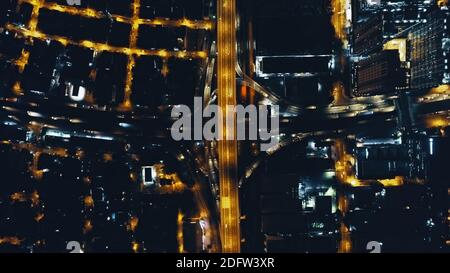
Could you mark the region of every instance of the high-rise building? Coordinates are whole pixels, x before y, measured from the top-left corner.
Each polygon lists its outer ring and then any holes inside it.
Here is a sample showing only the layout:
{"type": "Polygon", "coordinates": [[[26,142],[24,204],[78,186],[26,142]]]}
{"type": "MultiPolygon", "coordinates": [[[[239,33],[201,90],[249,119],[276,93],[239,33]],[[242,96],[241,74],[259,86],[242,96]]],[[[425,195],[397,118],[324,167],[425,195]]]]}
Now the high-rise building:
{"type": "Polygon", "coordinates": [[[409,172],[409,159],[406,146],[398,145],[369,145],[357,149],[357,177],[360,179],[392,178],[396,176],[406,176],[409,172]]]}
{"type": "Polygon", "coordinates": [[[424,22],[417,25],[409,32],[410,48],[411,74],[411,89],[427,89],[441,85],[450,83],[450,71],[449,67],[450,49],[449,17],[450,13],[447,9],[435,9],[424,22]]]}
{"type": "Polygon", "coordinates": [[[383,27],[383,18],[381,13],[377,12],[364,19],[359,20],[354,28],[353,35],[354,43],[353,52],[355,55],[362,56],[368,56],[381,50],[383,45],[384,28],[383,27]]]}
{"type": "Polygon", "coordinates": [[[432,6],[432,1],[381,1],[380,3],[368,5],[356,4],[353,5],[354,11],[356,17],[353,19],[356,23],[353,31],[354,47],[354,54],[361,56],[367,56],[381,50],[383,43],[388,39],[396,37],[405,37],[409,28],[419,23],[425,19],[432,6]]]}
{"type": "Polygon", "coordinates": [[[416,24],[420,22],[424,19],[432,4],[432,1],[405,0],[401,1],[393,1],[381,0],[382,7],[383,25],[384,32],[382,38],[392,38],[403,31],[416,24]]]}
{"type": "Polygon", "coordinates": [[[406,75],[404,69],[401,68],[401,63],[399,58],[399,54],[397,50],[385,50],[376,54],[375,54],[368,58],[358,62],[356,66],[356,82],[353,91],[353,96],[366,96],[384,94],[393,92],[398,88],[403,87],[406,83],[406,75]]]}

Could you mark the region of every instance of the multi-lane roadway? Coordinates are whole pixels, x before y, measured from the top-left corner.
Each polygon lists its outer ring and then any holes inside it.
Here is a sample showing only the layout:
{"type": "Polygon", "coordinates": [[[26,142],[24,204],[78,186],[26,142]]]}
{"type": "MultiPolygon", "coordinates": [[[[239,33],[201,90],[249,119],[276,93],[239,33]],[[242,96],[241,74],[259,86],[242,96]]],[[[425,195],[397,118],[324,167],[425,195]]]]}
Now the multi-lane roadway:
{"type": "Polygon", "coordinates": [[[222,246],[222,252],[240,252],[240,214],[238,193],[237,162],[236,120],[234,111],[229,110],[227,106],[235,106],[236,102],[236,75],[235,71],[236,63],[236,0],[218,0],[218,28],[217,32],[218,58],[218,104],[225,114],[222,120],[219,144],[219,169],[220,191],[221,234],[222,246]]]}

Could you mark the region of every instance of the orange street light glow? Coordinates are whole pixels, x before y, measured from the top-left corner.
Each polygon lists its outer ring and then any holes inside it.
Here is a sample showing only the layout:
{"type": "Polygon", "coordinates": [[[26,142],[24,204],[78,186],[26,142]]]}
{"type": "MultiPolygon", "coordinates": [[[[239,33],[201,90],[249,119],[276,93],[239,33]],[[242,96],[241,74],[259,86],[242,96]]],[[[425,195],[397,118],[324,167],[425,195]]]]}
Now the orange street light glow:
{"type": "Polygon", "coordinates": [[[238,196],[237,165],[237,145],[234,127],[236,126],[236,118],[228,106],[234,106],[236,103],[236,79],[235,75],[236,59],[236,5],[235,0],[218,0],[218,105],[223,109],[227,109],[224,114],[225,116],[220,127],[220,134],[224,134],[218,144],[219,160],[220,200],[221,224],[222,252],[240,252],[240,222],[239,224],[240,213],[238,196]],[[232,122],[227,124],[224,120],[231,120],[232,122]],[[224,140],[226,139],[235,139],[233,140],[224,140]],[[230,126],[234,128],[226,128],[230,126]]]}

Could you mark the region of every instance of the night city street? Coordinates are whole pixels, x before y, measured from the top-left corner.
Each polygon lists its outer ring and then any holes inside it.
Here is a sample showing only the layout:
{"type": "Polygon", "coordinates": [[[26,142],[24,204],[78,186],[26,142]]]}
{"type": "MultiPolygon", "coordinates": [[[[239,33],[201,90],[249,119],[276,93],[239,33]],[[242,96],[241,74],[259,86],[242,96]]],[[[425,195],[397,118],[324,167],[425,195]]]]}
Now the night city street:
{"type": "MultiPolygon", "coordinates": [[[[450,121],[450,8],[447,0],[0,0],[0,253],[144,253],[191,254],[234,253],[261,255],[250,259],[223,260],[222,268],[276,268],[276,253],[450,253],[450,121]]],[[[221,260],[190,260],[181,255],[175,267],[211,270],[221,265],[221,260]]]]}

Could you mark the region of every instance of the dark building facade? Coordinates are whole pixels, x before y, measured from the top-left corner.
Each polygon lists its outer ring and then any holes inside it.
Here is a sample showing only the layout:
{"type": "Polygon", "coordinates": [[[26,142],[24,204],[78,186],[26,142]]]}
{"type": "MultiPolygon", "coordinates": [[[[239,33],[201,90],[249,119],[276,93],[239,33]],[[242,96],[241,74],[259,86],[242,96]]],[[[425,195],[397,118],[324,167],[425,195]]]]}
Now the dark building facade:
{"type": "Polygon", "coordinates": [[[362,21],[357,22],[354,31],[354,43],[353,54],[360,56],[367,56],[376,52],[382,49],[383,43],[383,32],[384,34],[382,15],[379,13],[375,13],[370,17],[362,21]]]}
{"type": "Polygon", "coordinates": [[[364,96],[384,94],[394,92],[397,88],[405,85],[406,79],[405,71],[401,67],[398,50],[385,50],[357,63],[356,70],[356,83],[353,92],[353,96],[364,96]]]}
{"type": "Polygon", "coordinates": [[[254,23],[256,46],[256,52],[257,56],[278,55],[328,54],[331,52],[333,41],[333,30],[330,21],[331,14],[329,8],[330,4],[330,0],[302,0],[298,1],[284,0],[276,1],[261,0],[257,1],[253,1],[254,23]],[[321,32],[321,36],[316,34],[321,32]]]}
{"type": "Polygon", "coordinates": [[[390,1],[383,0],[381,3],[383,8],[382,12],[383,16],[384,34],[384,38],[391,38],[412,26],[422,21],[426,16],[427,11],[429,10],[432,4],[432,1],[420,1],[416,0],[396,1],[390,1]]]}
{"type": "Polygon", "coordinates": [[[398,145],[373,145],[360,148],[357,149],[357,174],[358,178],[363,179],[392,178],[396,176],[403,176],[408,174],[409,160],[408,154],[406,146],[398,145]]]}
{"type": "Polygon", "coordinates": [[[401,36],[406,36],[407,29],[419,23],[425,19],[432,5],[432,2],[416,1],[381,1],[380,4],[368,6],[370,7],[353,4],[356,14],[354,32],[354,54],[361,56],[367,56],[382,49],[384,42],[388,39],[401,36]]]}
{"type": "Polygon", "coordinates": [[[448,10],[441,10],[439,9],[432,12],[424,22],[414,27],[409,34],[410,46],[411,76],[411,89],[426,89],[435,87],[444,84],[450,83],[449,57],[450,49],[449,18],[450,14],[448,10]]]}
{"type": "Polygon", "coordinates": [[[301,105],[314,105],[328,103],[330,99],[329,92],[331,88],[330,76],[335,65],[334,48],[337,44],[331,20],[330,0],[301,0],[297,1],[285,0],[277,1],[260,0],[252,2],[250,8],[253,16],[252,25],[255,42],[255,52],[256,80],[279,96],[301,105]]]}

